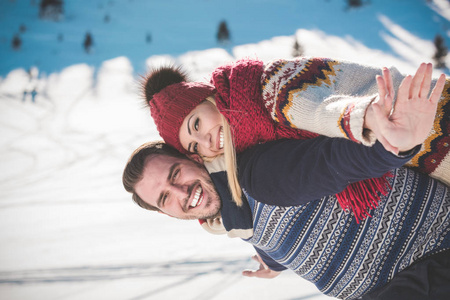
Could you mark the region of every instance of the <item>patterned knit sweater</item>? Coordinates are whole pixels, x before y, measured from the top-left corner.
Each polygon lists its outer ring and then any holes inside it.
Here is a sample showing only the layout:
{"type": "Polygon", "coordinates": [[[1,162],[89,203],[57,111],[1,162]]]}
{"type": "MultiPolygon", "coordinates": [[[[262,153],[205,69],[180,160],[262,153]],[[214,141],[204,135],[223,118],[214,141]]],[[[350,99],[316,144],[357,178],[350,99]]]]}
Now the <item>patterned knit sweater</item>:
{"type": "MultiPolygon", "coordinates": [[[[261,60],[241,59],[234,63],[222,66],[216,69],[212,74],[211,82],[216,88],[215,98],[217,107],[221,113],[228,121],[233,137],[233,145],[238,153],[256,144],[281,139],[309,139],[319,135],[279,122],[274,121],[266,108],[261,87],[261,80],[264,74],[264,65],[261,60]]],[[[354,211],[357,220],[367,217],[368,209],[375,207],[379,199],[378,192],[384,193],[385,182],[385,176],[381,173],[379,176],[353,183],[345,187],[336,196],[342,207],[354,211]]]]}
{"type": "MultiPolygon", "coordinates": [[[[318,58],[298,58],[291,60],[285,60],[279,59],[267,64],[261,79],[264,103],[273,120],[290,127],[302,129],[332,137],[342,137],[371,146],[375,141],[375,137],[370,132],[364,131],[363,127],[365,111],[378,92],[375,76],[382,74],[380,69],[349,62],[318,58]]],[[[438,179],[450,185],[450,80],[447,80],[443,94],[440,100],[433,128],[418,154],[405,165],[409,167],[438,179]]],[[[397,90],[404,77],[395,68],[391,68],[395,90],[397,90]]]]}
{"type": "MultiPolygon", "coordinates": [[[[354,299],[386,284],[399,272],[420,259],[450,248],[450,191],[446,186],[427,176],[406,168],[395,169],[392,173],[388,194],[382,198],[379,206],[371,211],[372,218],[368,218],[357,224],[351,213],[341,209],[334,196],[316,197],[326,191],[338,190],[349,181],[374,176],[410,159],[418,150],[408,157],[398,158],[384,150],[379,143],[370,148],[344,140],[321,137],[307,141],[289,140],[272,142],[260,145],[244,152],[239,158],[240,180],[250,206],[236,207],[228,194],[220,193],[227,190],[226,182],[222,182],[223,189],[218,189],[224,203],[221,214],[227,232],[247,230],[244,240],[254,245],[271,269],[279,271],[288,268],[317,286],[324,294],[343,299],[354,299]],[[267,186],[277,186],[277,193],[267,193],[267,186]],[[304,181],[310,175],[314,183],[304,181]],[[273,205],[281,202],[285,205],[273,205]]],[[[214,183],[220,185],[221,178],[216,177],[214,183]]]]}

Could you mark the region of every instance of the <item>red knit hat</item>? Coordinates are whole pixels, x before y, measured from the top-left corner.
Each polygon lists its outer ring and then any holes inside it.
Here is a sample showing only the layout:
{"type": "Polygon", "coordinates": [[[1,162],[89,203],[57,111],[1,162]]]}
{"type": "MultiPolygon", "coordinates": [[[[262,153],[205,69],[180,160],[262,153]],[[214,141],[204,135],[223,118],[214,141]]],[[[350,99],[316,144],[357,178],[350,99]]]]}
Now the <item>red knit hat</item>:
{"type": "Polygon", "coordinates": [[[192,110],[209,96],[213,95],[216,92],[214,86],[205,83],[197,82],[181,82],[167,86],[159,92],[155,94],[149,102],[151,114],[159,132],[164,141],[177,149],[183,153],[187,152],[182,146],[179,139],[179,131],[182,123],[185,118],[192,110]]]}

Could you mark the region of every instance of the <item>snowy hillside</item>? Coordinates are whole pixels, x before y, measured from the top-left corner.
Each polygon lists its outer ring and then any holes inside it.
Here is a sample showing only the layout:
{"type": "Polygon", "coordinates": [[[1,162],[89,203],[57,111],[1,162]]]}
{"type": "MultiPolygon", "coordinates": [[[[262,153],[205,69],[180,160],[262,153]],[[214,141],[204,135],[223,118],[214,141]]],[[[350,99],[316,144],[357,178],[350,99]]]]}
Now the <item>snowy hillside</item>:
{"type": "Polygon", "coordinates": [[[433,38],[440,33],[450,47],[450,6],[448,0],[373,0],[362,8],[347,10],[343,0],[233,0],[161,1],[123,0],[65,1],[65,17],[58,23],[38,20],[37,1],[21,0],[1,0],[0,6],[0,184],[0,299],[279,299],[331,299],[321,295],[314,286],[288,272],[271,281],[241,277],[241,269],[258,267],[250,259],[252,248],[238,240],[208,235],[194,222],[178,221],[138,208],[121,186],[121,171],[131,151],[144,142],[160,138],[140,98],[138,80],[147,67],[170,61],[181,63],[192,72],[193,79],[206,80],[212,69],[228,61],[247,56],[268,60],[280,57],[290,58],[296,37],[308,56],[323,56],[351,60],[378,66],[395,66],[405,73],[413,73],[421,61],[430,61],[434,51],[433,38]],[[218,47],[215,37],[218,23],[224,19],[229,24],[232,40],[226,48],[218,47]],[[81,46],[85,31],[91,31],[95,42],[92,53],[86,54],[81,46]],[[19,51],[12,50],[10,42],[22,24],[26,25],[26,31],[20,34],[23,44],[19,51]],[[151,32],[151,43],[145,43],[146,32],[151,32]],[[110,22],[104,23],[105,15],[110,15],[110,22]],[[63,42],[57,39],[59,32],[63,34],[63,42]]]}
{"type": "MultiPolygon", "coordinates": [[[[64,16],[57,22],[39,19],[39,0],[1,0],[0,7],[0,76],[5,76],[9,71],[20,67],[26,69],[34,65],[43,73],[48,74],[74,64],[85,63],[98,68],[103,61],[122,56],[128,57],[137,73],[145,71],[145,61],[149,56],[167,54],[178,56],[190,51],[197,51],[218,47],[216,36],[219,23],[223,20],[227,22],[232,41],[226,48],[234,54],[233,47],[270,39],[277,36],[292,36],[300,29],[340,37],[351,43],[359,43],[353,47],[363,51],[365,47],[382,51],[412,61],[430,59],[433,51],[430,44],[439,33],[450,47],[449,4],[447,0],[361,0],[367,5],[349,10],[346,0],[196,0],[192,1],[174,0],[161,1],[153,0],[64,0],[64,16]],[[84,52],[82,45],[87,32],[91,33],[94,45],[90,54],[84,52]],[[10,45],[15,35],[19,36],[22,42],[20,50],[14,51],[10,45]]],[[[324,50],[321,45],[311,44],[309,37],[299,34],[298,38],[308,55],[321,55],[324,50]]],[[[328,50],[339,56],[346,50],[328,46],[328,50]]],[[[283,53],[274,54],[278,56],[291,52],[292,44],[287,42],[283,53]]]]}

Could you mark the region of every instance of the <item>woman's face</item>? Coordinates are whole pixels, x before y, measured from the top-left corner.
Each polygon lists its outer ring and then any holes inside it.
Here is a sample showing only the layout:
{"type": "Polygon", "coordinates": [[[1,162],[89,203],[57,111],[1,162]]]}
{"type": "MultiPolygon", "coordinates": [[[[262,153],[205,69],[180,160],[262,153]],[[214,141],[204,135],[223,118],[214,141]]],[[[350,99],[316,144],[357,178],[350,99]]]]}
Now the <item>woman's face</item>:
{"type": "Polygon", "coordinates": [[[214,104],[208,101],[204,101],[189,113],[182,123],[179,134],[181,144],[189,153],[196,153],[208,157],[214,157],[220,154],[223,154],[223,145],[224,141],[223,134],[223,128],[221,116],[214,104]]]}

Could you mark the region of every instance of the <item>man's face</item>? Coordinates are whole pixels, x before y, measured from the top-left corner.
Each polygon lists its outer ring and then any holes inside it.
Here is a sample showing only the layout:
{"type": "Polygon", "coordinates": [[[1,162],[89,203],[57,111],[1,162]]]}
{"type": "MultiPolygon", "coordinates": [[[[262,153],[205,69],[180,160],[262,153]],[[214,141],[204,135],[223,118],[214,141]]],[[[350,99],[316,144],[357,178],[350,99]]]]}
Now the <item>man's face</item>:
{"type": "Polygon", "coordinates": [[[137,183],[135,187],[136,193],[147,203],[159,209],[164,213],[180,219],[210,219],[218,216],[220,212],[221,202],[209,175],[205,168],[200,164],[192,160],[172,157],[163,155],[153,155],[148,158],[145,164],[142,180],[137,183]]]}

